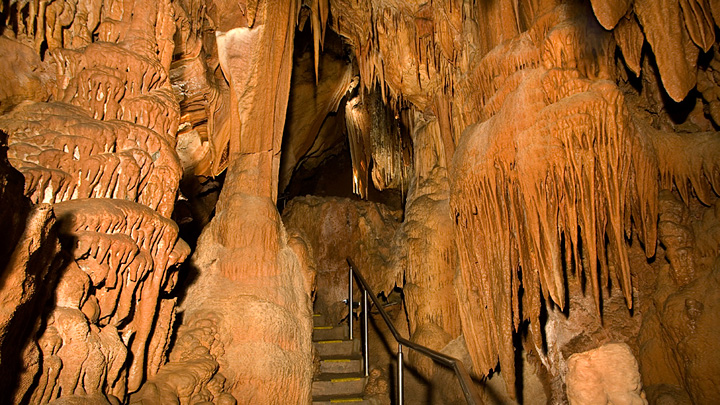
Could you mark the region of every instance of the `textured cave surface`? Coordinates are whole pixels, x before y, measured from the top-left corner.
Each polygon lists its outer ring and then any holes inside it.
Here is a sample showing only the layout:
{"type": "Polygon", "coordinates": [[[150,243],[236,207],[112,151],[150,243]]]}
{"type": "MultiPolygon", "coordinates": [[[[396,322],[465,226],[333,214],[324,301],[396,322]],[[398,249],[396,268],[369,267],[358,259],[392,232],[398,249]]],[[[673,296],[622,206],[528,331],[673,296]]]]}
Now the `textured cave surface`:
{"type": "MultiPolygon", "coordinates": [[[[347,257],[351,257],[386,305],[396,327],[408,339],[463,360],[484,403],[659,404],[710,404],[720,402],[720,3],[713,0],[238,0],[8,0],[0,3],[0,300],[0,404],[309,404],[318,358],[312,342],[313,313],[321,312],[333,324],[346,318],[347,257]]],[[[452,372],[411,351],[407,356],[409,403],[465,403],[452,372]]],[[[377,317],[371,329],[372,365],[364,396],[370,403],[393,403],[395,341],[377,317]]]]}

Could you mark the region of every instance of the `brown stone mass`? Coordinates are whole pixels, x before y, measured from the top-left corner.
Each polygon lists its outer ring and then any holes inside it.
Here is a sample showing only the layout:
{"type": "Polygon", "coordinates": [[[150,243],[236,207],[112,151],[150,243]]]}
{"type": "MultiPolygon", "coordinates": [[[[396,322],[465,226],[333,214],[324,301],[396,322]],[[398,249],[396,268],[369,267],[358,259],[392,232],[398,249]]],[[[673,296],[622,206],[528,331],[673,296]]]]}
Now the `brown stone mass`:
{"type": "MultiPolygon", "coordinates": [[[[463,361],[484,404],[720,404],[720,0],[4,0],[0,9],[0,404],[324,404],[333,399],[378,404],[396,403],[395,341],[375,308],[371,311],[369,376],[354,378],[360,364],[357,344],[347,341],[347,285],[349,256],[379,297],[403,337],[463,361]],[[331,397],[332,383],[348,383],[353,396],[331,397]],[[351,350],[347,359],[330,347],[337,338],[351,350]]],[[[405,402],[416,404],[465,403],[454,373],[412,350],[406,352],[405,402]]]]}

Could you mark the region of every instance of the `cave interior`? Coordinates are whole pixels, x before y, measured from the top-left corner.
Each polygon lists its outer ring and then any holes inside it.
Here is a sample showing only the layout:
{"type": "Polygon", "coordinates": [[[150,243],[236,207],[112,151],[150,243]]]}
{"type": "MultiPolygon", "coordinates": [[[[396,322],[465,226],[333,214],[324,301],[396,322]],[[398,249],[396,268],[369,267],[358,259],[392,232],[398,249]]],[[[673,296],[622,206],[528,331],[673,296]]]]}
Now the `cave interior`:
{"type": "MultiPolygon", "coordinates": [[[[337,401],[379,404],[398,403],[398,345],[379,308],[403,338],[458,360],[467,371],[474,398],[485,404],[715,404],[720,396],[720,1],[702,0],[2,0],[0,8],[0,229],[0,300],[0,404],[323,404],[337,401]],[[364,325],[360,310],[348,311],[348,257],[379,299],[364,325]],[[369,329],[367,362],[359,345],[363,325],[369,329]],[[342,357],[330,343],[352,347],[342,357]]],[[[466,404],[455,372],[412,349],[404,348],[404,393],[407,404],[466,404]]],[[[356,283],[352,302],[363,297],[356,283]]]]}

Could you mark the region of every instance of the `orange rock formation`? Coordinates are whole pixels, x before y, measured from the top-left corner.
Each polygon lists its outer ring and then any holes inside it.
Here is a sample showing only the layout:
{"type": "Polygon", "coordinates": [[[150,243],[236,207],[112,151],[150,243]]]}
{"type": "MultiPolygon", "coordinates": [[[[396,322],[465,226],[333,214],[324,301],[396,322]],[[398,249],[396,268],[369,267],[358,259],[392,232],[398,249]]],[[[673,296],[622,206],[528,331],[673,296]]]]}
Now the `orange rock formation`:
{"type": "MultiPolygon", "coordinates": [[[[310,403],[313,369],[312,312],[324,311],[331,322],[345,317],[345,256],[352,256],[375,289],[386,297],[401,290],[402,326],[412,340],[466,360],[486,401],[526,400],[537,381],[549,402],[628,401],[712,403],[720,400],[719,362],[720,182],[720,2],[709,0],[414,0],[173,0],[31,0],[1,2],[0,71],[0,225],[5,230],[0,249],[0,393],[10,403],[310,403]],[[303,196],[291,194],[319,178],[333,179],[332,196],[303,196]],[[634,385],[620,390],[609,367],[628,371],[634,385]],[[348,169],[342,184],[333,181],[348,169]]],[[[440,367],[412,353],[407,362],[447,400],[459,398],[440,367]]]]}

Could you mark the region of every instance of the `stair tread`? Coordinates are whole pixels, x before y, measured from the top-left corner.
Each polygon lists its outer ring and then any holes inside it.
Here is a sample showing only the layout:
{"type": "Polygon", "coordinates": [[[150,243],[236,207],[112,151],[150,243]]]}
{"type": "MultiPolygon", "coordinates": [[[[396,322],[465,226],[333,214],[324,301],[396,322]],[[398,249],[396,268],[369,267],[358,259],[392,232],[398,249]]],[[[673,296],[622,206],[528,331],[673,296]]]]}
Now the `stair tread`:
{"type": "Polygon", "coordinates": [[[320,360],[320,364],[319,373],[339,373],[348,374],[361,372],[363,369],[363,365],[361,357],[357,354],[353,355],[340,355],[321,357],[320,360]]]}
{"type": "Polygon", "coordinates": [[[326,322],[325,316],[323,314],[319,314],[315,313],[317,314],[313,314],[313,325],[315,326],[324,325],[326,322]]]}
{"type": "Polygon", "coordinates": [[[357,380],[365,378],[364,374],[357,372],[352,373],[320,373],[315,376],[314,381],[322,381],[341,380],[348,381],[353,380],[357,380]]]}
{"type": "Polygon", "coordinates": [[[347,325],[343,323],[335,325],[327,325],[323,314],[314,314],[313,341],[320,359],[321,365],[313,379],[313,405],[330,405],[340,403],[365,404],[369,403],[363,398],[363,393],[367,380],[363,372],[362,359],[360,343],[358,339],[349,340],[347,334],[347,325]]]}
{"type": "Polygon", "coordinates": [[[353,395],[321,395],[319,396],[313,397],[313,403],[362,403],[366,400],[361,396],[353,395]]]}
{"type": "Polygon", "coordinates": [[[326,340],[319,340],[313,341],[313,343],[319,346],[326,345],[349,345],[356,346],[359,350],[360,344],[358,340],[336,339],[328,339],[326,340]]]}
{"type": "Polygon", "coordinates": [[[348,338],[348,334],[347,327],[339,326],[333,326],[315,325],[313,331],[313,341],[319,341],[337,339],[342,340],[348,338]]]}
{"type": "Polygon", "coordinates": [[[321,356],[320,360],[323,361],[336,361],[345,360],[349,361],[358,360],[362,360],[362,356],[358,353],[359,354],[343,355],[335,355],[321,356]]]}
{"type": "Polygon", "coordinates": [[[315,380],[312,384],[312,394],[314,398],[320,396],[347,396],[362,397],[366,383],[366,377],[346,377],[344,376],[325,380],[315,380]]]}
{"type": "Polygon", "coordinates": [[[358,356],[361,352],[360,342],[356,340],[352,341],[346,340],[331,340],[329,341],[318,341],[314,342],[316,348],[319,356],[322,358],[330,356],[358,356]]]}
{"type": "Polygon", "coordinates": [[[349,340],[348,338],[345,338],[341,339],[327,339],[317,340],[313,342],[316,343],[331,343],[350,342],[359,342],[359,339],[357,339],[349,340]]]}

